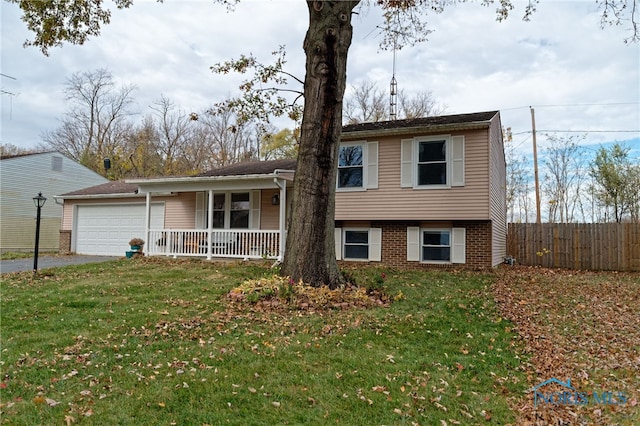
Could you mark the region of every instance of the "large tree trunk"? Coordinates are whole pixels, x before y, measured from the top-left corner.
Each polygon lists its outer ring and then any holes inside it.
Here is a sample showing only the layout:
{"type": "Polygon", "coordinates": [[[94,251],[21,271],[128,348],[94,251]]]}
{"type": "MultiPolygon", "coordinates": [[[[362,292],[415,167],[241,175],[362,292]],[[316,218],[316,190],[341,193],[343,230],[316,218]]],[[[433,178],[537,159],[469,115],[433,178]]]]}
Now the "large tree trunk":
{"type": "Polygon", "coordinates": [[[342,124],[342,105],[346,82],[346,71],[347,55],[352,37],[351,15],[353,9],[360,1],[307,1],[310,18],[310,22],[304,45],[306,56],[306,75],[304,89],[305,106],[304,111],[289,230],[281,273],[297,281],[301,279],[306,283],[316,286],[327,285],[333,289],[343,282],[336,260],[334,240],[335,192],[338,150],[342,124]]]}

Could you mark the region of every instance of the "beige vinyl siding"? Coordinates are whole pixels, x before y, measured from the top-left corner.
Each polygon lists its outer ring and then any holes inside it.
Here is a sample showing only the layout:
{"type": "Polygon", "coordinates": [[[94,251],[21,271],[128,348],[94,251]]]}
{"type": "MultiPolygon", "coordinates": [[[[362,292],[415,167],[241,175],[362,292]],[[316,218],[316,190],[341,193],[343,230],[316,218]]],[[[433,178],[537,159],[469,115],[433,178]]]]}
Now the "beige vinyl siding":
{"type": "MultiPolygon", "coordinates": [[[[195,229],[196,213],[196,192],[183,192],[174,197],[166,197],[165,210],[165,228],[170,229],[195,229]]],[[[152,202],[163,199],[161,197],[152,197],[152,202]]]]}
{"type": "Polygon", "coordinates": [[[491,123],[490,134],[490,207],[492,226],[492,265],[494,266],[501,263],[506,255],[507,219],[506,196],[506,167],[502,135],[501,124],[499,118],[495,116],[491,123]]]}
{"type": "Polygon", "coordinates": [[[442,220],[489,219],[489,160],[488,131],[484,129],[475,131],[450,133],[452,136],[464,135],[464,155],[465,163],[464,186],[438,189],[423,189],[401,188],[400,176],[401,172],[401,137],[378,138],[379,146],[379,188],[360,192],[336,192],[336,220],[442,220]]]}
{"type": "Polygon", "coordinates": [[[280,190],[276,189],[265,189],[261,191],[260,220],[260,229],[267,230],[274,230],[279,229],[279,205],[272,205],[271,201],[273,196],[280,193],[280,190]]]}

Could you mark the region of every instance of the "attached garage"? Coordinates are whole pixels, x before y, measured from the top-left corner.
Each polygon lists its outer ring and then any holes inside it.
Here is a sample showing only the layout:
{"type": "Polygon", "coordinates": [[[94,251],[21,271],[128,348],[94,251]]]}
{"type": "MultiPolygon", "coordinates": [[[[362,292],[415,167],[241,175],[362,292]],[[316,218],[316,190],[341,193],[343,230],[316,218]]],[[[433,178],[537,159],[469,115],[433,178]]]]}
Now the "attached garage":
{"type": "MultiPolygon", "coordinates": [[[[72,250],[79,254],[98,255],[124,256],[125,252],[129,249],[128,242],[132,237],[144,238],[145,228],[145,203],[124,203],[122,204],[105,204],[77,205],[75,215],[75,239],[72,250]]],[[[164,203],[152,203],[151,208],[151,228],[164,228],[164,203]]]]}

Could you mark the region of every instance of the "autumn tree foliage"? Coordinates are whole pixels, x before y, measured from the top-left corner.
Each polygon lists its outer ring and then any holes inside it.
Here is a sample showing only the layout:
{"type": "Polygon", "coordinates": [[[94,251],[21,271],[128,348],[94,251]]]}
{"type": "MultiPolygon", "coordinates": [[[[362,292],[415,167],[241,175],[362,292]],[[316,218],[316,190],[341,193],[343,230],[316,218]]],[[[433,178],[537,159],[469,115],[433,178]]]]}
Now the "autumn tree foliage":
{"type": "MultiPolygon", "coordinates": [[[[325,284],[334,287],[342,284],[344,280],[338,269],[334,248],[334,201],[338,146],[341,132],[343,101],[346,83],[346,64],[353,33],[351,18],[361,0],[343,1],[331,1],[307,0],[309,15],[309,26],[303,45],[306,57],[304,88],[305,105],[302,117],[300,144],[292,207],[292,216],[287,239],[287,248],[282,267],[282,273],[315,285],[325,284]]],[[[100,0],[90,0],[82,2],[27,0],[8,0],[18,4],[24,12],[23,19],[35,37],[26,44],[37,46],[46,54],[48,48],[67,42],[83,44],[89,36],[99,35],[101,25],[109,23],[110,14],[100,0]]],[[[429,30],[426,20],[429,13],[440,12],[447,6],[458,2],[451,0],[377,0],[368,2],[381,8],[385,22],[382,46],[405,45],[426,40],[429,30]]],[[[637,40],[640,36],[637,26],[636,0],[607,0],[600,3],[604,23],[618,23],[627,18],[633,23],[631,40],[637,40]]],[[[499,0],[497,11],[498,20],[505,19],[514,8],[511,0],[499,0]]],[[[529,2],[525,9],[525,20],[535,11],[537,2],[529,2]]],[[[118,8],[130,7],[133,0],[114,0],[118,8]]],[[[227,6],[236,2],[230,0],[217,0],[227,6]]],[[[494,1],[488,0],[484,4],[491,5],[494,1]]]]}

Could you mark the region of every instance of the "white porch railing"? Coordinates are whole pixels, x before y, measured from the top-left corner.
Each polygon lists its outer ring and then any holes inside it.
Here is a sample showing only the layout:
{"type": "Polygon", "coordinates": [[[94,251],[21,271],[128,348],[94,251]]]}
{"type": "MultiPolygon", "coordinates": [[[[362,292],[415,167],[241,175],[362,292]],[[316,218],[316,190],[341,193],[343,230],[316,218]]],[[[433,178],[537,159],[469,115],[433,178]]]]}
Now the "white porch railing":
{"type": "Polygon", "coordinates": [[[187,229],[183,230],[173,229],[162,229],[160,230],[150,230],[145,248],[147,255],[185,256],[192,257],[218,257],[252,259],[268,258],[275,259],[280,257],[280,230],[199,230],[187,229]]]}

